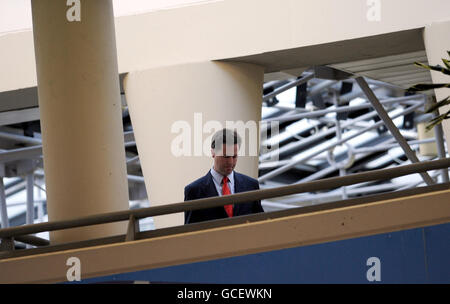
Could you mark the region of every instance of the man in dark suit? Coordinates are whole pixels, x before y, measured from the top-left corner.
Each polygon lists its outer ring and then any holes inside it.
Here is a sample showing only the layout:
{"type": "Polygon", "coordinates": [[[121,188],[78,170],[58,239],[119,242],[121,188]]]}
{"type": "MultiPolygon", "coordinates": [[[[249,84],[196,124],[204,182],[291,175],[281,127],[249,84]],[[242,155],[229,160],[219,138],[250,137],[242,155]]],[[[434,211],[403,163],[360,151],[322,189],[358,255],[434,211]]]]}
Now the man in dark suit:
{"type": "MultiPolygon", "coordinates": [[[[259,184],[257,180],[245,175],[234,171],[237,161],[239,148],[241,140],[236,131],[232,131],[227,129],[223,129],[215,133],[212,138],[211,147],[211,151],[214,162],[213,167],[208,171],[206,175],[198,179],[185,187],[184,192],[185,196],[184,201],[231,194],[259,189],[259,184]]],[[[264,212],[260,201],[239,204],[191,211],[185,211],[185,224],[230,217],[250,214],[255,213],[264,212]]]]}

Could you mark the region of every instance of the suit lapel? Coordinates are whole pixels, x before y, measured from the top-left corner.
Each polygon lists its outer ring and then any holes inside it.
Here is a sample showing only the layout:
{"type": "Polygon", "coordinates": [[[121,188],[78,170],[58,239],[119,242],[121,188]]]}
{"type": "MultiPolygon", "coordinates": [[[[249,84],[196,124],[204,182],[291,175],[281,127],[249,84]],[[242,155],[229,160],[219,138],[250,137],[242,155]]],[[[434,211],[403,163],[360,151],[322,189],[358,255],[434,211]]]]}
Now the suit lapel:
{"type": "Polygon", "coordinates": [[[209,170],[205,177],[205,187],[208,196],[219,196],[219,195],[213,181],[213,178],[210,171],[209,170]]]}
{"type": "Polygon", "coordinates": [[[234,181],[235,193],[243,192],[243,189],[242,185],[243,185],[238,174],[234,171],[233,170],[234,176],[234,181]]]}
{"type": "MultiPolygon", "coordinates": [[[[233,171],[234,177],[234,192],[235,194],[241,192],[242,192],[242,183],[241,183],[239,178],[235,171],[233,171]]],[[[235,216],[239,214],[240,204],[234,204],[233,207],[233,216],[235,216]]]]}

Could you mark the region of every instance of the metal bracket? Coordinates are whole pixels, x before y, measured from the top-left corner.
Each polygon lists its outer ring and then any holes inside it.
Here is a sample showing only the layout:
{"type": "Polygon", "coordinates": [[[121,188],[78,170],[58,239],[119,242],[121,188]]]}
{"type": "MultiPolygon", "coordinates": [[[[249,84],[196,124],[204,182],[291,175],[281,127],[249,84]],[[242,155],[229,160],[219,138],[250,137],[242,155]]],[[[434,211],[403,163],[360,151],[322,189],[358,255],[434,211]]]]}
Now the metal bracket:
{"type": "MultiPolygon", "coordinates": [[[[342,81],[341,88],[339,94],[339,98],[344,95],[352,92],[353,86],[353,82],[348,82],[342,81]]],[[[347,112],[343,112],[337,113],[337,119],[340,120],[346,120],[348,117],[349,112],[345,111],[347,112]]],[[[339,106],[348,106],[350,101],[345,101],[341,103],[339,103],[339,106]]]]}
{"type": "Polygon", "coordinates": [[[308,92],[307,94],[307,87],[308,83],[306,82],[301,84],[296,88],[296,93],[295,104],[296,108],[302,108],[304,109],[306,104],[308,92]]]}
{"type": "Polygon", "coordinates": [[[137,233],[139,232],[139,219],[137,219],[132,215],[130,215],[128,223],[126,236],[125,241],[127,242],[136,240],[137,233]]]}

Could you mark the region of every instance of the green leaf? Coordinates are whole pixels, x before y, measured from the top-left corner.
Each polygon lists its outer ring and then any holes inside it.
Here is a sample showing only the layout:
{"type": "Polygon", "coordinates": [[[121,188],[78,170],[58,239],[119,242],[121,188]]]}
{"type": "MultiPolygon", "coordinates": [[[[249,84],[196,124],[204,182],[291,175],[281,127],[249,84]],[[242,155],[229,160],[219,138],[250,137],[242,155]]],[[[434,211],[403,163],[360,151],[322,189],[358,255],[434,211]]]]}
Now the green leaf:
{"type": "Polygon", "coordinates": [[[442,83],[438,84],[417,84],[407,89],[407,91],[412,92],[424,91],[432,89],[445,88],[450,88],[450,83],[442,83]]]}
{"type": "Polygon", "coordinates": [[[446,59],[442,59],[443,62],[448,69],[450,69],[450,61],[446,59]]]}
{"type": "Polygon", "coordinates": [[[415,65],[423,68],[431,70],[438,71],[444,74],[449,75],[450,75],[450,69],[445,68],[439,65],[434,66],[426,65],[422,63],[418,62],[414,62],[415,65]]]}
{"type": "Polygon", "coordinates": [[[431,113],[435,111],[439,108],[446,105],[450,104],[450,96],[448,96],[448,97],[438,102],[429,108],[426,112],[427,113],[431,113]]]}
{"type": "Polygon", "coordinates": [[[436,125],[440,124],[443,120],[448,119],[450,118],[450,110],[443,114],[438,116],[431,120],[427,126],[426,125],[426,130],[427,132],[433,129],[436,125]]]}

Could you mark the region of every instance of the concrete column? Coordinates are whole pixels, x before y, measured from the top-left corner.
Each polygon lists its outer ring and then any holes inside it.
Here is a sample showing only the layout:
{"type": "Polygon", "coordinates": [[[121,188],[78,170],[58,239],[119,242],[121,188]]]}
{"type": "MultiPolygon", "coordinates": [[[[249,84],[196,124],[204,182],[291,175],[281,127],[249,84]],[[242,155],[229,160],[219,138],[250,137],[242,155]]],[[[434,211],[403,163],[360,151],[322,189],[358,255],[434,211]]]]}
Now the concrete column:
{"type": "MultiPolygon", "coordinates": [[[[79,1],[80,7],[75,0],[72,5],[67,5],[66,1],[54,0],[32,0],[33,27],[43,145],[44,164],[46,183],[49,221],[55,221],[102,213],[128,209],[128,194],[122,121],[113,10],[111,0],[79,1]],[[75,16],[75,21],[69,22],[68,15],[75,16]]],[[[50,234],[52,243],[66,242],[126,233],[126,223],[115,223],[98,226],[57,231],[50,234]]]]}
{"type": "MultiPolygon", "coordinates": [[[[427,139],[435,137],[437,132],[436,133],[435,128],[427,132],[426,129],[427,124],[428,126],[428,119],[427,122],[420,122],[416,124],[418,139],[421,140],[427,139]]],[[[419,145],[419,153],[423,156],[437,156],[437,146],[436,142],[433,142],[429,143],[423,143],[419,145]]]]}
{"type": "MultiPolygon", "coordinates": [[[[251,155],[249,145],[259,147],[259,122],[261,118],[263,73],[263,68],[255,65],[235,63],[213,62],[202,62],[170,66],[129,73],[124,81],[124,86],[147,190],[151,206],[181,202],[184,198],[184,187],[191,182],[205,175],[212,166],[213,162],[210,152],[211,137],[215,131],[232,124],[241,122],[241,126],[249,130],[256,126],[256,129],[244,134],[237,129],[245,143],[240,152],[247,152],[239,157],[235,170],[256,178],[258,174],[258,161],[257,152],[251,155]]],[[[159,228],[184,224],[184,214],[180,214],[155,217],[155,227],[159,228]]]]}
{"type": "MultiPolygon", "coordinates": [[[[431,65],[435,65],[439,64],[443,66],[442,58],[449,59],[447,51],[450,51],[450,20],[445,22],[435,23],[425,27],[424,34],[424,41],[429,64],[431,65]]],[[[431,71],[431,76],[434,83],[450,83],[450,77],[439,72],[431,71]]],[[[446,119],[442,124],[448,149],[450,146],[450,120],[446,119]]],[[[448,88],[435,89],[435,94],[438,102],[450,95],[450,89],[448,88]]],[[[440,114],[442,114],[450,109],[450,105],[440,109],[440,114]]]]}

